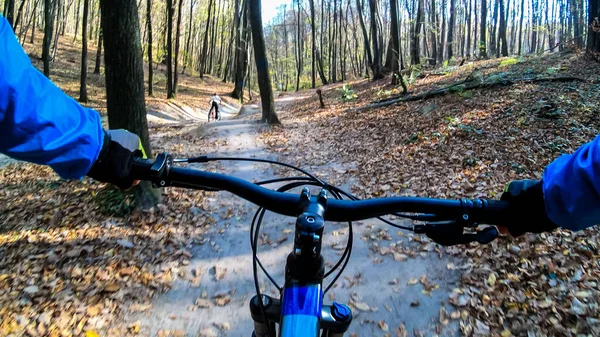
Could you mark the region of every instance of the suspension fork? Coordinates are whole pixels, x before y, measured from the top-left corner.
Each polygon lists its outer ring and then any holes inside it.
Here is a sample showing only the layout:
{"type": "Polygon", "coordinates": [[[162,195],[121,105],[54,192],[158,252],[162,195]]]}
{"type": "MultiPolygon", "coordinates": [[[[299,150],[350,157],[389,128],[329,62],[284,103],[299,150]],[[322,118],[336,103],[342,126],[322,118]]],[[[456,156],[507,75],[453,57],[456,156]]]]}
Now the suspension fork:
{"type": "Polygon", "coordinates": [[[250,303],[250,309],[255,326],[254,337],[275,337],[275,323],[279,323],[280,337],[317,337],[322,328],[324,337],[342,337],[347,330],[352,320],[352,313],[347,306],[335,302],[329,306],[323,306],[322,282],[324,275],[324,260],[321,254],[321,249],[324,226],[323,216],[326,210],[327,198],[326,192],[323,188],[315,200],[311,200],[309,191],[307,187],[302,191],[299,205],[302,212],[297,218],[295,227],[294,250],[288,257],[285,270],[286,282],[280,300],[264,295],[253,297],[250,303]]]}

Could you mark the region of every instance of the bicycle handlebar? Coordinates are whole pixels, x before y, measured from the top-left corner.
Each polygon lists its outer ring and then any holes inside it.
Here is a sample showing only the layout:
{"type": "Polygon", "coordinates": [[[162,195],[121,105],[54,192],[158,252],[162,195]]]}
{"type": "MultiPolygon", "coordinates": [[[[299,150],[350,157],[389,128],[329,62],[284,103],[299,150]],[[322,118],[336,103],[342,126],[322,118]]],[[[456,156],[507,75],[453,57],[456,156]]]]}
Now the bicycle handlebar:
{"type": "MultiPolygon", "coordinates": [[[[356,201],[328,199],[324,219],[330,221],[357,221],[398,212],[435,214],[442,218],[451,219],[457,217],[472,224],[484,223],[492,225],[506,223],[509,217],[510,203],[503,201],[479,199],[467,200],[469,199],[453,200],[413,197],[390,197],[356,201]]],[[[300,211],[299,207],[300,195],[274,191],[242,179],[222,174],[180,167],[174,167],[171,157],[166,154],[160,154],[155,161],[138,158],[133,160],[132,177],[136,180],[148,180],[161,187],[169,186],[196,189],[225,190],[251,202],[272,212],[288,216],[297,216],[300,211]]]]}

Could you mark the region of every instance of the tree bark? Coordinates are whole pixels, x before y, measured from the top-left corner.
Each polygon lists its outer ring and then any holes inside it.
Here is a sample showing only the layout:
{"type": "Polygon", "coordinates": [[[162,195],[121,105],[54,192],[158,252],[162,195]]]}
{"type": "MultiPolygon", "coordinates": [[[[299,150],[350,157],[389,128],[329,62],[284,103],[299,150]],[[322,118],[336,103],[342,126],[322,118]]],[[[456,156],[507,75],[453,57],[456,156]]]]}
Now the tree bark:
{"type": "Polygon", "coordinates": [[[173,45],[172,46],[173,38],[172,34],[173,28],[173,18],[175,9],[173,5],[173,0],[166,0],[167,22],[167,37],[166,41],[167,55],[166,63],[167,73],[167,81],[166,85],[167,95],[167,99],[175,98],[175,94],[173,86],[173,45]]]}
{"type": "Polygon", "coordinates": [[[587,48],[588,52],[600,52],[600,0],[589,0],[588,7],[588,35],[587,48]]]}
{"type": "Polygon", "coordinates": [[[442,0],[442,4],[441,17],[442,21],[441,26],[441,30],[439,46],[438,55],[438,61],[439,63],[443,63],[445,50],[447,49],[446,46],[446,14],[445,16],[446,8],[446,0],[442,0]]]}
{"type": "Polygon", "coordinates": [[[88,18],[89,4],[89,0],[83,0],[84,2],[83,14],[82,35],[82,45],[81,62],[80,85],[80,94],[79,101],[84,103],[88,103],[87,87],[86,83],[87,79],[87,30],[88,18]]]}
{"type": "Polygon", "coordinates": [[[521,0],[521,10],[519,24],[518,44],[518,55],[521,55],[522,49],[522,43],[523,29],[524,9],[525,4],[525,0],[521,0]]]}
{"type": "MultiPolygon", "coordinates": [[[[107,109],[109,126],[113,129],[126,129],[138,135],[141,140],[148,157],[152,158],[152,150],[149,139],[144,92],[144,73],[138,14],[136,0],[100,0],[101,10],[101,23],[104,36],[107,109]]],[[[135,188],[137,207],[145,209],[152,207],[158,203],[160,195],[149,183],[143,182],[135,188]]]]}
{"type": "Polygon", "coordinates": [[[240,26],[236,31],[236,46],[235,79],[234,78],[235,86],[232,95],[233,98],[238,99],[243,102],[244,81],[246,77],[246,73],[248,66],[248,7],[247,0],[244,0],[242,6],[241,11],[237,19],[238,25],[240,26]]]}
{"type": "Polygon", "coordinates": [[[531,16],[531,27],[532,33],[531,38],[530,53],[536,53],[537,43],[537,0],[532,0],[531,3],[532,7],[531,16]]]}
{"type": "Polygon", "coordinates": [[[370,13],[371,21],[371,38],[373,53],[373,61],[371,65],[373,75],[372,79],[375,80],[383,79],[384,75],[382,71],[381,61],[381,57],[379,43],[379,32],[377,23],[378,9],[377,0],[369,0],[370,13]]]}
{"type": "Polygon", "coordinates": [[[466,57],[469,58],[471,57],[471,25],[472,5],[472,0],[468,0],[468,8],[466,9],[468,14],[467,16],[466,29],[467,33],[466,46],[466,57]]]}
{"type": "Polygon", "coordinates": [[[506,17],[507,13],[505,13],[504,2],[504,0],[498,0],[500,4],[500,24],[499,33],[500,37],[499,37],[501,44],[501,55],[505,57],[508,56],[508,49],[507,36],[506,38],[507,32],[506,33],[507,29],[506,17]]]}
{"type": "Polygon", "coordinates": [[[206,70],[207,61],[208,43],[210,23],[212,14],[213,0],[209,0],[208,16],[207,18],[203,43],[200,65],[200,78],[203,78],[203,76],[206,70]]]}
{"type": "Polygon", "coordinates": [[[148,62],[148,95],[153,96],[153,48],[152,23],[151,15],[152,11],[152,0],[147,0],[146,16],[146,20],[148,41],[148,48],[147,52],[148,62]]]}
{"type": "MultiPolygon", "coordinates": [[[[34,6],[31,21],[32,21],[31,24],[32,29],[30,41],[31,44],[34,44],[35,38],[35,32],[37,28],[38,11],[37,11],[39,0],[36,0],[34,6]]],[[[27,35],[27,34],[28,33],[24,34],[27,35]]]]}
{"type": "Polygon", "coordinates": [[[75,31],[73,41],[74,43],[76,40],[76,38],[78,34],[78,30],[80,21],[81,1],[82,0],[77,0],[76,15],[75,31]]]}
{"type": "Polygon", "coordinates": [[[418,3],[416,13],[416,17],[414,25],[415,26],[412,32],[411,41],[412,41],[411,46],[411,64],[415,65],[420,64],[420,55],[419,44],[420,46],[419,38],[421,29],[421,25],[423,20],[423,0],[418,0],[418,3]]]}
{"type": "Polygon", "coordinates": [[[261,13],[261,0],[249,0],[249,13],[255,57],[258,83],[261,97],[262,109],[262,121],[271,124],[280,124],[275,108],[268,63],[266,53],[266,52],[261,13]]]}
{"type": "Polygon", "coordinates": [[[448,29],[448,42],[447,40],[448,48],[447,46],[448,52],[448,60],[452,59],[453,55],[453,48],[454,38],[455,22],[456,18],[455,1],[457,0],[450,0],[450,15],[448,29]]]}
{"type": "Polygon", "coordinates": [[[437,34],[438,30],[436,18],[436,5],[435,0],[431,0],[430,20],[432,28],[431,31],[431,35],[430,39],[432,44],[432,55],[430,58],[430,65],[435,66],[436,66],[437,56],[438,53],[437,48],[437,38],[438,40],[437,34]]]}
{"type": "Polygon", "coordinates": [[[480,35],[480,40],[479,44],[480,58],[487,58],[487,36],[486,38],[487,32],[487,0],[481,0],[481,12],[480,35]]]}
{"type": "Polygon", "coordinates": [[[370,42],[368,37],[368,33],[366,27],[363,17],[362,12],[364,7],[361,3],[362,0],[356,0],[357,11],[357,15],[358,15],[362,33],[363,34],[364,48],[365,51],[367,56],[367,61],[369,65],[369,66],[373,64],[373,58],[370,47],[370,42]]]}
{"type": "MultiPolygon", "coordinates": [[[[15,33],[16,35],[17,29],[17,28],[21,20],[23,13],[24,6],[27,1],[26,0],[22,0],[21,4],[19,6],[15,20],[13,26],[13,30],[15,33]]],[[[10,5],[11,2],[13,5],[13,12],[14,10],[14,0],[8,0],[10,5]]]]}
{"type": "Polygon", "coordinates": [[[303,43],[301,32],[301,14],[300,1],[297,1],[297,17],[296,52],[296,91],[300,91],[300,79],[303,68],[303,55],[302,51],[303,43]]]}
{"type": "Polygon", "coordinates": [[[14,10],[15,0],[6,0],[4,14],[11,27],[15,28],[14,27],[15,18],[14,15],[14,10]]]}
{"type": "Polygon", "coordinates": [[[399,19],[398,0],[391,0],[390,6],[391,24],[391,28],[392,56],[392,85],[396,85],[401,84],[403,88],[403,93],[407,93],[407,87],[403,80],[402,75],[400,71],[400,46],[398,21],[399,19]]]}
{"type": "Polygon", "coordinates": [[[44,0],[44,34],[42,51],[43,69],[44,75],[50,79],[50,49],[52,38],[54,18],[53,3],[51,0],[44,0]]]}
{"type": "MultiPolygon", "coordinates": [[[[193,12],[194,0],[190,0],[190,9],[189,18],[188,31],[188,35],[186,43],[184,59],[182,71],[182,75],[184,74],[187,66],[190,59],[191,52],[190,49],[193,24],[193,12]]],[[[240,0],[236,0],[236,2],[238,1],[240,0]]],[[[229,44],[232,45],[232,43],[229,44]]],[[[233,34],[232,37],[233,39],[233,34]]]]}
{"type": "Polygon", "coordinates": [[[182,14],[183,0],[179,0],[178,9],[178,15],[176,27],[175,48],[174,60],[173,81],[173,96],[175,97],[177,93],[178,77],[178,64],[180,45],[180,36],[181,28],[182,14]]]}
{"type": "Polygon", "coordinates": [[[311,25],[312,45],[312,49],[311,56],[312,60],[311,71],[311,83],[313,90],[316,86],[316,36],[315,11],[314,0],[309,0],[310,11],[311,17],[311,25]]]}

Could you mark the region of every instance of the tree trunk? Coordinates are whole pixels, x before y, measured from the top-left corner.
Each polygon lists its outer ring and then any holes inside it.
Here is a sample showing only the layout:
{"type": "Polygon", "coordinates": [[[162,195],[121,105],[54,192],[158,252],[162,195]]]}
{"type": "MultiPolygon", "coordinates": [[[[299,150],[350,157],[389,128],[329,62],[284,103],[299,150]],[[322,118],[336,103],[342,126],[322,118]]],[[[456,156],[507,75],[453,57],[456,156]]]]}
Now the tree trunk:
{"type": "Polygon", "coordinates": [[[497,53],[497,34],[496,34],[498,23],[498,0],[492,0],[494,4],[494,9],[492,17],[491,28],[490,37],[489,35],[490,41],[490,53],[493,55],[497,53]]]}
{"type": "MultiPolygon", "coordinates": [[[[190,0],[190,9],[189,18],[188,31],[188,35],[186,43],[184,59],[182,71],[182,75],[184,74],[189,61],[191,53],[190,50],[192,32],[193,16],[193,12],[194,0],[190,0]]],[[[231,42],[230,45],[234,45],[231,42]]],[[[240,0],[236,0],[236,2],[238,1],[240,0]]],[[[232,33],[232,37],[233,39],[233,35],[232,33]]]]}
{"type": "Polygon", "coordinates": [[[522,50],[522,46],[523,26],[524,12],[525,12],[524,8],[525,4],[525,0],[521,0],[521,11],[519,23],[518,45],[518,55],[521,55],[522,50]]]}
{"type": "Polygon", "coordinates": [[[261,13],[261,0],[249,0],[249,7],[250,21],[252,33],[253,47],[255,55],[258,83],[261,97],[262,109],[262,121],[271,124],[280,124],[278,117],[275,111],[274,101],[266,52],[261,13]]]}
{"type": "Polygon", "coordinates": [[[392,62],[391,66],[392,74],[392,85],[402,84],[403,89],[405,94],[408,91],[402,77],[400,70],[400,60],[399,56],[400,52],[400,46],[398,21],[399,19],[398,0],[391,0],[390,7],[391,25],[391,29],[392,57],[392,62]]]}
{"type": "Polygon", "coordinates": [[[504,2],[504,0],[498,0],[500,4],[500,26],[499,31],[501,46],[501,55],[505,57],[508,56],[508,47],[506,35],[507,35],[507,30],[506,25],[507,27],[506,19],[507,13],[505,13],[504,2]]]}
{"type": "MultiPolygon", "coordinates": [[[[236,46],[235,79],[234,78],[235,86],[232,95],[233,98],[238,99],[243,102],[244,79],[246,78],[246,73],[248,66],[248,47],[247,43],[248,39],[248,7],[247,0],[244,0],[240,13],[237,9],[235,13],[239,13],[238,17],[236,20],[239,26],[236,30],[236,46]]],[[[236,0],[236,5],[240,5],[239,4],[236,0]]]]}
{"type": "Polygon", "coordinates": [[[589,23],[588,33],[587,48],[588,52],[600,52],[600,0],[588,0],[588,25],[589,23]]]}
{"type": "Polygon", "coordinates": [[[367,56],[367,61],[369,65],[369,66],[373,64],[373,58],[370,47],[370,42],[368,37],[368,33],[366,27],[363,17],[362,12],[364,8],[361,3],[361,0],[356,0],[357,11],[357,15],[358,15],[362,33],[363,34],[364,48],[365,51],[367,56]]]}
{"type": "Polygon", "coordinates": [[[50,0],[44,0],[44,35],[43,42],[42,55],[44,74],[46,77],[50,78],[50,49],[52,38],[54,18],[53,6],[53,2],[50,0]]]}
{"type": "MultiPolygon", "coordinates": [[[[16,35],[17,29],[17,28],[22,18],[24,6],[27,1],[26,0],[22,0],[21,4],[19,6],[15,20],[13,26],[13,30],[15,33],[16,35]]],[[[9,6],[11,2],[13,6],[13,12],[14,10],[14,0],[8,0],[9,4],[9,6]]]]}
{"type": "Polygon", "coordinates": [[[14,27],[15,18],[14,15],[14,10],[15,0],[6,0],[4,14],[11,27],[14,27]]]}
{"type": "MultiPolygon", "coordinates": [[[[126,129],[138,135],[141,140],[148,157],[152,158],[152,150],[149,139],[144,92],[144,73],[138,14],[135,0],[100,0],[101,10],[101,23],[104,36],[107,109],[109,126],[113,129],[126,129]]],[[[157,190],[152,189],[150,183],[142,182],[135,190],[137,207],[147,209],[157,204],[160,196],[157,190]]]]}
{"type": "Polygon", "coordinates": [[[214,6],[213,11],[216,13],[213,13],[211,23],[211,29],[209,46],[208,59],[208,68],[206,69],[206,73],[211,74],[213,73],[213,62],[216,43],[215,35],[216,31],[215,25],[215,21],[219,14],[218,12],[219,8],[218,4],[217,3],[218,0],[214,0],[214,6]]]}
{"type": "Polygon", "coordinates": [[[455,15],[456,17],[455,2],[457,0],[450,0],[450,15],[448,29],[448,42],[447,40],[448,48],[447,46],[448,52],[448,60],[452,59],[453,55],[454,32],[455,28],[455,15]]]}
{"type": "Polygon", "coordinates": [[[375,80],[383,79],[384,75],[382,71],[380,50],[379,43],[379,34],[377,22],[378,11],[378,7],[377,0],[369,0],[370,13],[371,21],[371,38],[373,53],[373,61],[371,65],[373,75],[372,79],[375,80]]]}
{"type": "Polygon", "coordinates": [[[93,73],[96,74],[100,74],[101,63],[101,59],[103,40],[103,33],[101,29],[100,29],[97,48],[96,58],[95,63],[95,67],[93,73]]]}
{"type": "Polygon", "coordinates": [[[166,40],[167,56],[166,62],[167,74],[167,81],[166,85],[167,95],[167,99],[175,98],[175,94],[173,86],[173,45],[172,46],[173,38],[172,34],[173,28],[173,18],[175,9],[173,5],[173,0],[166,0],[167,22],[167,36],[166,40]]]}
{"type": "MultiPolygon", "coordinates": [[[[302,72],[303,66],[302,58],[303,58],[302,50],[303,42],[301,34],[301,14],[300,1],[298,1],[297,4],[298,5],[297,10],[297,24],[296,47],[296,67],[297,65],[296,74],[296,91],[300,91],[300,77],[302,72]]],[[[254,32],[253,35],[254,38],[254,32]]],[[[251,1],[253,0],[248,0],[251,1]]]]}
{"type": "Polygon", "coordinates": [[[31,24],[32,29],[30,41],[31,44],[34,44],[35,38],[35,32],[37,28],[38,11],[37,11],[39,0],[36,0],[34,6],[31,20],[32,22],[32,26],[31,24]]]}
{"type": "Polygon", "coordinates": [[[182,15],[183,0],[179,0],[178,9],[178,15],[176,27],[175,48],[174,60],[173,81],[173,96],[175,97],[177,92],[178,78],[178,63],[180,44],[180,38],[182,15]]]}
{"type": "Polygon", "coordinates": [[[438,30],[436,18],[436,5],[435,0],[431,0],[430,20],[432,28],[431,31],[431,35],[430,39],[432,44],[432,55],[430,58],[430,65],[434,66],[435,68],[437,61],[436,63],[438,51],[437,50],[437,38],[438,40],[437,34],[438,30]]]}
{"type": "Polygon", "coordinates": [[[442,21],[441,26],[440,37],[438,55],[438,63],[442,63],[444,59],[444,53],[447,48],[446,45],[446,14],[445,16],[446,8],[446,0],[442,0],[441,21],[442,21]]]}
{"type": "Polygon", "coordinates": [[[531,27],[532,33],[531,38],[530,53],[534,53],[536,52],[537,42],[537,0],[532,0],[531,5],[532,5],[532,9],[531,14],[532,14],[531,27]]]}
{"type": "Polygon", "coordinates": [[[330,65],[331,73],[331,79],[332,83],[337,82],[337,45],[336,41],[337,41],[338,34],[342,34],[339,30],[337,21],[338,15],[337,4],[338,0],[333,0],[334,5],[333,18],[333,26],[332,39],[329,41],[332,46],[331,59],[330,65]]]}
{"type": "Polygon", "coordinates": [[[78,34],[78,30],[80,21],[80,14],[81,4],[81,0],[77,0],[76,15],[75,31],[73,41],[74,43],[76,40],[76,38],[78,34]]]}
{"type": "Polygon", "coordinates": [[[480,40],[479,44],[480,58],[487,58],[487,36],[486,38],[487,32],[487,0],[481,0],[481,12],[480,35],[480,40]]]}
{"type": "Polygon", "coordinates": [[[88,103],[87,87],[86,83],[87,77],[87,34],[88,18],[89,4],[89,0],[83,0],[84,2],[83,14],[82,35],[82,47],[81,62],[80,85],[80,94],[79,101],[84,103],[88,103]]]}
{"type": "Polygon", "coordinates": [[[207,60],[208,43],[210,23],[212,15],[212,9],[214,0],[209,0],[208,16],[207,18],[203,43],[200,65],[200,78],[203,78],[203,76],[206,70],[207,60]]]}
{"type": "Polygon", "coordinates": [[[411,48],[411,64],[415,65],[420,64],[420,57],[419,44],[420,46],[419,38],[421,29],[421,25],[423,20],[423,0],[418,0],[418,3],[416,13],[416,17],[414,25],[415,26],[412,32],[411,41],[412,39],[411,48]]]}
{"type": "Polygon", "coordinates": [[[147,0],[146,17],[148,44],[147,56],[148,58],[148,95],[153,97],[153,53],[152,55],[153,47],[152,24],[151,16],[152,8],[152,0],[147,0]]]}
{"type": "Polygon", "coordinates": [[[468,6],[467,13],[468,13],[467,17],[466,28],[467,32],[466,49],[466,57],[470,59],[471,53],[471,24],[472,4],[472,0],[468,0],[468,6]]]}
{"type": "Polygon", "coordinates": [[[309,0],[311,19],[312,46],[311,59],[312,57],[311,74],[311,83],[313,90],[316,86],[316,34],[315,13],[314,0],[309,0]]]}
{"type": "MultiPolygon", "coordinates": [[[[283,12],[283,28],[284,40],[285,56],[285,60],[283,64],[284,72],[284,91],[288,91],[289,80],[288,69],[288,64],[289,52],[288,43],[287,20],[287,7],[288,6],[284,5],[283,12]]],[[[321,47],[322,45],[322,34],[321,36],[321,47]]],[[[321,31],[322,33],[322,29],[321,27],[321,31]]],[[[321,66],[322,68],[322,64],[321,62],[321,66]]]]}

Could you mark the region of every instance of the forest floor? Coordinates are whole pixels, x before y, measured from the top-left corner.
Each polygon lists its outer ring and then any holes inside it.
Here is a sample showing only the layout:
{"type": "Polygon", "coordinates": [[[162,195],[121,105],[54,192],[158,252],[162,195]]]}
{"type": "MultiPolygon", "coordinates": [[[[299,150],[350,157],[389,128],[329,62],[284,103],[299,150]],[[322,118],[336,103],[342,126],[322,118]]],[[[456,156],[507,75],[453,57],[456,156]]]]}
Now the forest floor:
{"type": "MultiPolygon", "coordinates": [[[[464,197],[496,197],[509,180],[540,177],[545,165],[562,153],[569,153],[598,134],[600,106],[600,66],[575,53],[558,53],[539,57],[482,61],[415,74],[409,90],[414,93],[425,92],[473,77],[483,81],[512,78],[571,75],[583,78],[584,82],[546,83],[518,83],[511,86],[469,90],[458,89],[443,96],[360,112],[346,110],[399,92],[387,79],[375,83],[362,80],[348,82],[357,98],[342,101],[342,83],[323,87],[326,109],[319,109],[314,90],[284,95],[276,100],[283,126],[270,128],[256,124],[256,107],[248,107],[241,117],[205,126],[202,114],[213,91],[226,94],[232,87],[209,77],[205,80],[184,76],[177,101],[148,98],[149,110],[160,117],[151,121],[150,133],[156,152],[167,151],[178,157],[212,153],[276,159],[295,164],[362,197],[409,195],[455,198],[464,197]]],[[[228,194],[165,189],[162,203],[150,212],[125,214],[129,204],[106,207],[117,192],[86,178],[80,182],[62,181],[49,168],[14,162],[0,171],[0,336],[40,335],[65,336],[248,336],[251,323],[246,303],[252,295],[251,252],[247,237],[253,206],[228,194]]],[[[593,229],[577,233],[564,231],[515,239],[502,237],[490,245],[443,248],[420,236],[402,233],[370,220],[355,225],[354,253],[346,272],[326,298],[349,304],[356,315],[350,336],[595,336],[600,334],[600,303],[598,231],[593,229]]],[[[279,282],[282,278],[284,258],[291,246],[291,220],[268,216],[259,250],[263,261],[279,282]]],[[[69,94],[78,97],[78,46],[65,42],[60,47],[52,79],[69,94]]],[[[251,180],[285,176],[288,172],[259,164],[205,164],[207,170],[230,173],[251,180]]],[[[324,250],[327,261],[334,261],[348,236],[347,226],[331,223],[327,228],[324,250]]],[[[104,113],[102,76],[90,79],[91,106],[104,113]]],[[[157,73],[156,97],[164,97],[164,75],[157,73]]],[[[39,48],[25,46],[34,60],[39,48]]]]}

